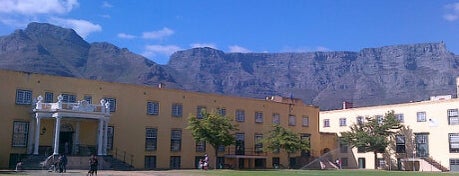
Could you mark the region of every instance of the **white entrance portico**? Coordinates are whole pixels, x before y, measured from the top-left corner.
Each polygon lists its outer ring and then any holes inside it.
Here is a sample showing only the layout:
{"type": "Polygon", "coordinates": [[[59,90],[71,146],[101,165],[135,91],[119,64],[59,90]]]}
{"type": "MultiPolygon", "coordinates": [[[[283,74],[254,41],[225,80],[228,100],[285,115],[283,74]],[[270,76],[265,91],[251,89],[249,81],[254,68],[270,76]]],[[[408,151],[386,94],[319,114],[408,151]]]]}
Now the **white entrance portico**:
{"type": "MultiPolygon", "coordinates": [[[[33,154],[38,156],[39,152],[41,120],[46,118],[51,119],[55,119],[53,146],[53,155],[57,155],[64,151],[59,151],[60,142],[61,128],[65,129],[72,128],[62,124],[61,119],[76,119],[77,121],[74,138],[75,143],[78,144],[80,131],[80,125],[79,120],[89,119],[98,120],[98,129],[96,134],[97,136],[97,155],[107,155],[107,128],[110,117],[110,104],[103,99],[101,100],[99,105],[95,104],[90,104],[86,100],[79,101],[76,103],[67,103],[62,101],[63,97],[59,94],[57,103],[43,103],[43,98],[41,95],[37,97],[37,101],[33,110],[35,120],[35,124],[33,154]]],[[[68,148],[68,144],[66,141],[65,147],[66,151],[68,148]]]]}

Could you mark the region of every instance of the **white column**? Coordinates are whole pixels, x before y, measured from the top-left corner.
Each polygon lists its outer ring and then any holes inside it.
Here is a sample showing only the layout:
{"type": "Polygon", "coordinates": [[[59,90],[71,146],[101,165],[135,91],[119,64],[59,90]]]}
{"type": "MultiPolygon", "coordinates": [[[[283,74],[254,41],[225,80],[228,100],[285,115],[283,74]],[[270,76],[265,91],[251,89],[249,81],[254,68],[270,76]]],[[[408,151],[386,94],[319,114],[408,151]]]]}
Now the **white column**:
{"type": "Polygon", "coordinates": [[[79,119],[76,123],[75,134],[75,136],[73,144],[73,154],[77,154],[79,151],[79,146],[80,140],[79,141],[80,130],[80,122],[79,119]]]}
{"type": "Polygon", "coordinates": [[[98,135],[97,137],[98,141],[98,154],[96,155],[102,155],[102,149],[103,135],[102,137],[103,133],[103,120],[101,119],[99,120],[98,135]]]}
{"type": "Polygon", "coordinates": [[[58,155],[59,153],[59,143],[60,127],[60,123],[61,117],[57,116],[56,119],[55,129],[54,142],[54,150],[53,155],[58,155]]]}
{"type": "Polygon", "coordinates": [[[34,118],[36,119],[35,134],[34,149],[33,153],[34,155],[38,155],[39,153],[38,154],[39,145],[39,141],[41,126],[41,118],[37,117],[34,118]]]}
{"type": "Polygon", "coordinates": [[[103,142],[103,155],[107,155],[107,149],[108,137],[107,133],[108,135],[108,121],[104,120],[104,127],[103,142]]]}

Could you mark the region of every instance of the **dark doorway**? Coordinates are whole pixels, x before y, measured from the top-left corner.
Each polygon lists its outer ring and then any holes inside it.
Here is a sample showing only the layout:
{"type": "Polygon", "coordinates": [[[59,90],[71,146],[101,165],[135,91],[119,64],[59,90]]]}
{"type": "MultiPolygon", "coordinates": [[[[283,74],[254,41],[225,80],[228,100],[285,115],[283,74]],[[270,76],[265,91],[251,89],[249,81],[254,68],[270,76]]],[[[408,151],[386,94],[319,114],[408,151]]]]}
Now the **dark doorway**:
{"type": "Polygon", "coordinates": [[[359,169],[365,169],[366,167],[366,165],[365,158],[358,158],[358,163],[359,169]]]}
{"type": "Polygon", "coordinates": [[[75,132],[60,132],[59,139],[59,153],[69,155],[71,154],[73,142],[73,133],[75,132]]]}

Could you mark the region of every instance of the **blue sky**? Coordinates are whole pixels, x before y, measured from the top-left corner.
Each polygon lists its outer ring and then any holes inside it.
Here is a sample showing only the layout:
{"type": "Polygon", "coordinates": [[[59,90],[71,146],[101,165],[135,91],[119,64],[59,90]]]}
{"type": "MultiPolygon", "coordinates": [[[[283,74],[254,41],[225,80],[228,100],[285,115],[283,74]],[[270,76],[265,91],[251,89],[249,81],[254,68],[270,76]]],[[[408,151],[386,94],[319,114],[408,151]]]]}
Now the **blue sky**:
{"type": "Polygon", "coordinates": [[[142,55],[160,64],[167,64],[170,54],[176,51],[205,46],[214,48],[227,52],[265,52],[270,53],[287,52],[334,51],[358,51],[363,48],[379,47],[390,45],[444,41],[450,51],[459,55],[459,0],[297,0],[182,0],[49,0],[0,0],[0,35],[7,35],[18,29],[24,29],[29,22],[44,22],[74,29],[88,42],[108,42],[142,55]]]}

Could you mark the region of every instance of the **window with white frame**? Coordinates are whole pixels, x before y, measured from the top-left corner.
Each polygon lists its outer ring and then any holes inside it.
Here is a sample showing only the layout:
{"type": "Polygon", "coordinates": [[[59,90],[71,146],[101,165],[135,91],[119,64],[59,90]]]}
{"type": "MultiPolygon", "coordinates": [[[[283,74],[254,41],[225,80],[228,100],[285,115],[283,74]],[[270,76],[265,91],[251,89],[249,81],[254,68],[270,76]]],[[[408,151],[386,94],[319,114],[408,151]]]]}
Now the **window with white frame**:
{"type": "Polygon", "coordinates": [[[289,119],[288,122],[289,126],[295,126],[296,124],[296,117],[293,115],[289,115],[289,119]]]}
{"type": "Polygon", "coordinates": [[[459,153],[459,133],[449,133],[449,143],[450,153],[459,153]]]}
{"type": "Polygon", "coordinates": [[[157,149],[157,128],[146,128],[146,139],[145,150],[148,151],[156,151],[157,149]]]}
{"type": "Polygon", "coordinates": [[[323,127],[330,127],[330,120],[328,119],[324,119],[323,123],[323,127]]]}
{"type": "Polygon", "coordinates": [[[182,117],[182,113],[183,105],[179,103],[174,103],[173,102],[172,107],[171,113],[172,117],[182,117]]]}
{"type": "Polygon", "coordinates": [[[17,89],[16,92],[16,104],[21,105],[31,105],[32,103],[32,91],[30,90],[17,89]]]}
{"type": "Polygon", "coordinates": [[[206,107],[204,106],[197,106],[197,112],[195,113],[197,113],[196,117],[198,118],[196,119],[202,119],[204,114],[202,114],[206,112],[206,107]]]}
{"type": "Polygon", "coordinates": [[[280,114],[278,113],[273,113],[272,116],[272,123],[276,125],[280,125],[280,114]]]}
{"type": "Polygon", "coordinates": [[[150,101],[148,102],[147,103],[147,114],[150,115],[159,115],[159,109],[160,107],[159,102],[155,101],[150,101]]]}
{"type": "Polygon", "coordinates": [[[448,118],[448,124],[451,125],[459,125],[459,120],[458,109],[449,109],[447,110],[448,118]]]}
{"type": "Polygon", "coordinates": [[[263,135],[261,134],[255,134],[254,138],[256,139],[254,139],[255,143],[255,152],[260,153],[258,152],[263,152],[263,142],[262,144],[263,135]]]}
{"type": "Polygon", "coordinates": [[[404,135],[397,135],[395,136],[396,144],[396,153],[406,153],[405,137],[404,135]]]}
{"type": "Polygon", "coordinates": [[[302,126],[304,127],[308,127],[309,125],[309,117],[307,116],[303,116],[302,119],[302,126]]]}
{"type": "Polygon", "coordinates": [[[115,112],[116,110],[117,100],[115,98],[107,97],[103,99],[107,100],[105,101],[109,103],[109,106],[110,112],[115,112]]]}
{"type": "Polygon", "coordinates": [[[218,108],[218,114],[221,116],[225,117],[226,115],[226,108],[218,108]]]}
{"type": "Polygon", "coordinates": [[[258,123],[263,123],[263,112],[255,112],[255,122],[258,123]]]}
{"type": "Polygon", "coordinates": [[[12,147],[25,147],[27,146],[29,127],[29,122],[18,121],[14,121],[13,124],[12,147]]]}
{"type": "Polygon", "coordinates": [[[239,122],[244,122],[245,120],[245,111],[240,109],[236,110],[236,121],[239,122]]]}
{"type": "Polygon", "coordinates": [[[54,99],[54,96],[52,92],[45,92],[44,101],[44,103],[53,103],[54,99]]]}
{"type": "Polygon", "coordinates": [[[83,99],[87,102],[89,103],[87,104],[92,104],[93,103],[92,100],[92,96],[90,95],[85,95],[83,99]]]}
{"type": "Polygon", "coordinates": [[[171,151],[176,152],[181,150],[181,137],[182,131],[179,129],[172,129],[171,132],[171,141],[170,145],[171,143],[170,149],[171,151]]]}
{"type": "Polygon", "coordinates": [[[346,122],[346,118],[340,118],[339,121],[339,126],[347,126],[346,122]]]}
{"type": "Polygon", "coordinates": [[[425,122],[426,120],[426,112],[417,112],[417,122],[425,122]]]}
{"type": "Polygon", "coordinates": [[[113,146],[114,134],[114,127],[112,126],[108,126],[107,129],[107,150],[113,150],[113,146]]]}
{"type": "Polygon", "coordinates": [[[206,142],[204,141],[196,141],[196,152],[205,152],[206,150],[206,142]]]}
{"type": "Polygon", "coordinates": [[[359,125],[363,125],[364,121],[364,117],[362,116],[357,116],[356,119],[357,124],[359,125]]]}
{"type": "Polygon", "coordinates": [[[396,119],[401,123],[404,123],[404,114],[395,114],[396,119]]]}
{"type": "Polygon", "coordinates": [[[62,102],[67,103],[75,103],[76,101],[76,95],[72,94],[64,93],[65,94],[61,94],[62,98],[62,102]]]}

